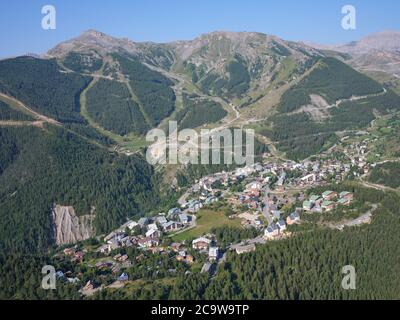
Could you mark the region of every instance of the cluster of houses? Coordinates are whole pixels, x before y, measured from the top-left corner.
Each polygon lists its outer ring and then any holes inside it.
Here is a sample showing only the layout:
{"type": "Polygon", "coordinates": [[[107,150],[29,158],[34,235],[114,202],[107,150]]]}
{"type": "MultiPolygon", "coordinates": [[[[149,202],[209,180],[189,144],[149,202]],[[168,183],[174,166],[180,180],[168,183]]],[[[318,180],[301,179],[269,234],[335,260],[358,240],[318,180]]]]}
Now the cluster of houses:
{"type": "MultiPolygon", "coordinates": [[[[320,212],[333,210],[338,206],[349,206],[353,200],[353,194],[347,191],[340,192],[326,191],[320,195],[305,196],[305,190],[311,187],[322,186],[327,180],[341,182],[354,166],[358,168],[357,172],[368,172],[369,168],[366,159],[368,153],[365,141],[352,143],[345,150],[345,159],[338,160],[326,153],[313,160],[305,160],[301,162],[274,160],[264,163],[239,168],[231,172],[219,172],[199,179],[178,202],[179,207],[171,208],[166,215],[162,213],[154,217],[144,217],[136,221],[129,221],[104,238],[104,243],[97,251],[107,255],[115,249],[133,246],[154,252],[170,251],[175,252],[177,260],[190,265],[194,262],[194,257],[188,253],[185,243],[173,243],[167,249],[161,246],[162,235],[176,232],[194,226],[195,214],[205,206],[210,205],[224,198],[242,220],[242,225],[262,229],[264,240],[280,239],[288,235],[287,227],[301,222],[300,215],[301,209],[307,212],[320,212]],[[302,208],[295,211],[283,220],[280,208],[298,201],[303,202],[302,208]],[[241,184],[235,191],[231,191],[231,186],[241,184]],[[291,190],[301,190],[297,193],[287,191],[291,190]]],[[[221,253],[212,234],[193,239],[190,245],[192,249],[200,252],[207,256],[208,261],[203,267],[202,271],[210,271],[214,262],[219,260],[221,253]]],[[[129,256],[117,254],[111,261],[102,261],[97,263],[95,267],[99,269],[106,268],[112,268],[113,272],[119,274],[118,281],[128,281],[128,275],[120,270],[131,266],[129,256]]],[[[85,251],[79,251],[74,248],[67,248],[63,252],[74,261],[81,262],[85,255],[85,251]]],[[[249,253],[255,250],[255,244],[234,246],[237,254],[249,253]]],[[[340,151],[340,146],[335,146],[329,152],[340,151]]]]}
{"type": "Polygon", "coordinates": [[[352,202],[354,197],[352,193],[345,191],[338,193],[334,191],[327,190],[321,195],[311,195],[309,199],[303,202],[303,210],[310,212],[317,212],[330,211],[334,210],[338,206],[349,206],[352,202]]]}
{"type": "Polygon", "coordinates": [[[117,230],[112,232],[104,238],[105,244],[98,249],[99,252],[108,253],[118,248],[135,246],[141,248],[147,249],[159,246],[161,236],[165,233],[167,234],[181,230],[189,226],[193,220],[193,216],[190,215],[183,212],[178,208],[169,209],[168,215],[162,214],[151,218],[147,217],[140,218],[137,222],[131,220],[124,224],[117,230]]]}
{"type": "Polygon", "coordinates": [[[264,238],[267,240],[281,238],[285,237],[288,225],[291,226],[289,225],[299,224],[301,221],[299,210],[296,210],[296,211],[292,213],[287,217],[286,221],[282,219],[279,220],[275,223],[271,223],[264,231],[264,238]]]}
{"type": "Polygon", "coordinates": [[[203,236],[193,240],[192,243],[192,248],[203,253],[208,254],[209,261],[216,261],[219,259],[219,255],[220,253],[219,249],[216,245],[216,241],[214,240],[213,235],[209,235],[207,236],[203,236]]]}

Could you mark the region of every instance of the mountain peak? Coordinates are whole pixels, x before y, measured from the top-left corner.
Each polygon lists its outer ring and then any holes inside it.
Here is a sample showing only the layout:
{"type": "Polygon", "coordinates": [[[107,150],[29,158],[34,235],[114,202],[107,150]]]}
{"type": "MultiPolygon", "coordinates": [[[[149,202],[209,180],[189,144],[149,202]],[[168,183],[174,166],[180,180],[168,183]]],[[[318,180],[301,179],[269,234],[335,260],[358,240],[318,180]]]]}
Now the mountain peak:
{"type": "Polygon", "coordinates": [[[84,52],[88,51],[95,50],[100,53],[102,52],[117,51],[123,50],[131,52],[136,52],[137,49],[135,43],[127,39],[121,39],[111,36],[99,31],[92,29],[83,32],[79,36],[61,43],[54,48],[48,51],[47,56],[53,57],[57,57],[62,56],[72,51],[84,52]]]}

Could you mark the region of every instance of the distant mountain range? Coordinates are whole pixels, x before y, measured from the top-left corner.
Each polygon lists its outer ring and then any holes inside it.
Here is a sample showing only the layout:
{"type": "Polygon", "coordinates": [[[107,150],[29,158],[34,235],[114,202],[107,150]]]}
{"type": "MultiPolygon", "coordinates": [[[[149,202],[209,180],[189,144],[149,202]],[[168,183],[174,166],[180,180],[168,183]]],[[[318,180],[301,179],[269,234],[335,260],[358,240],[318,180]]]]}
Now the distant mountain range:
{"type": "Polygon", "coordinates": [[[309,43],[309,45],[321,50],[331,50],[344,53],[351,55],[351,64],[358,68],[371,71],[382,71],[392,73],[400,73],[400,31],[383,31],[383,32],[372,34],[358,41],[354,41],[343,45],[339,45],[327,46],[309,43]]]}

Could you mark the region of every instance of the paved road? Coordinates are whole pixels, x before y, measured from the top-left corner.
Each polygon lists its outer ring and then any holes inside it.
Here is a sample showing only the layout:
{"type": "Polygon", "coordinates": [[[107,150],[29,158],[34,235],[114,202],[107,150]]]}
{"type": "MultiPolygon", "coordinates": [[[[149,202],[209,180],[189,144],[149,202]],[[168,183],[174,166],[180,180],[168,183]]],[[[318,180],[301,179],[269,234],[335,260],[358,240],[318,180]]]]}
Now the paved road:
{"type": "Polygon", "coordinates": [[[372,214],[378,207],[378,205],[374,204],[373,203],[371,210],[357,218],[343,223],[332,225],[329,226],[333,229],[343,230],[346,227],[352,227],[359,226],[363,224],[370,223],[372,215],[372,214]]]}

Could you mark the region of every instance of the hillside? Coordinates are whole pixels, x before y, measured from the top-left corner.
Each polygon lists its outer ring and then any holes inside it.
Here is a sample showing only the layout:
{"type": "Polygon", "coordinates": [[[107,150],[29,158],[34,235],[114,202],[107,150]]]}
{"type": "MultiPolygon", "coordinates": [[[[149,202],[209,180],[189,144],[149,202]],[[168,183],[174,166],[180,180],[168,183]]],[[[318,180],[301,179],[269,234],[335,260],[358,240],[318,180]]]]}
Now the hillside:
{"type": "Polygon", "coordinates": [[[356,71],[347,65],[333,58],[325,58],[320,60],[312,72],[283,94],[277,108],[277,113],[266,122],[265,126],[261,126],[260,132],[275,141],[279,149],[292,159],[303,159],[330,147],[337,141],[337,134],[341,132],[361,129],[366,127],[379,115],[386,114],[400,109],[400,97],[393,92],[385,89],[379,83],[356,71]]]}
{"type": "Polygon", "coordinates": [[[97,233],[104,232],[123,223],[127,217],[143,214],[158,204],[158,192],[153,181],[153,169],[139,156],[127,157],[110,154],[107,149],[91,144],[62,128],[48,126],[45,130],[30,127],[14,128],[0,128],[0,164],[0,248],[2,252],[42,252],[54,243],[53,224],[51,217],[52,206],[56,204],[73,207],[78,215],[90,214],[93,207],[95,218],[94,225],[97,233]]]}
{"type": "MultiPolygon", "coordinates": [[[[303,159],[330,147],[337,141],[340,132],[365,128],[375,119],[400,107],[400,99],[396,94],[342,62],[337,58],[303,44],[286,41],[273,36],[256,33],[213,32],[189,41],[180,41],[166,44],[136,43],[126,39],[118,39],[91,29],[76,38],[60,44],[48,52],[45,58],[22,57],[0,61],[0,92],[32,111],[27,114],[4,102],[0,104],[1,121],[17,121],[20,126],[1,126],[1,210],[9,210],[12,214],[2,221],[3,248],[42,250],[53,243],[49,213],[54,204],[73,207],[78,216],[88,214],[94,206],[96,232],[108,231],[129,217],[142,215],[169,201],[160,196],[161,184],[155,185],[158,177],[142,157],[145,145],[144,136],[150,128],[164,127],[168,120],[177,120],[180,128],[199,128],[205,126],[218,129],[253,126],[273,144],[269,150],[276,149],[288,158],[303,159]],[[268,108],[263,104],[273,96],[278,102],[270,108],[268,118],[248,118],[249,111],[268,108]],[[10,243],[10,226],[19,225],[15,244],[10,243]],[[29,226],[24,219],[25,215],[33,218],[29,226]],[[35,126],[30,126],[35,119],[41,122],[35,126]]],[[[180,185],[204,173],[216,171],[217,168],[176,168],[167,168],[170,177],[162,182],[169,184],[177,176],[180,185]]],[[[258,155],[267,150],[265,145],[257,142],[258,155]]],[[[156,168],[162,173],[164,168],[156,168]]]]}

